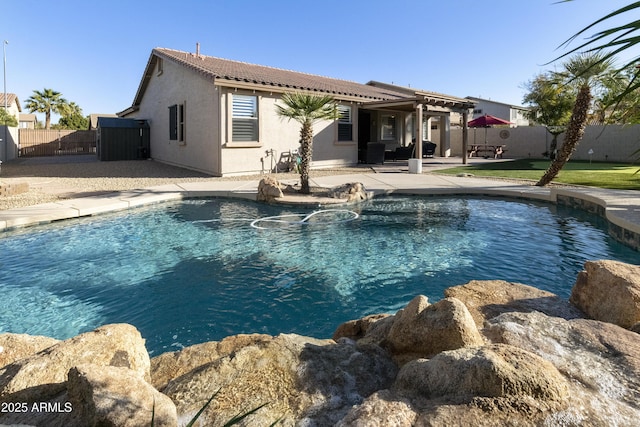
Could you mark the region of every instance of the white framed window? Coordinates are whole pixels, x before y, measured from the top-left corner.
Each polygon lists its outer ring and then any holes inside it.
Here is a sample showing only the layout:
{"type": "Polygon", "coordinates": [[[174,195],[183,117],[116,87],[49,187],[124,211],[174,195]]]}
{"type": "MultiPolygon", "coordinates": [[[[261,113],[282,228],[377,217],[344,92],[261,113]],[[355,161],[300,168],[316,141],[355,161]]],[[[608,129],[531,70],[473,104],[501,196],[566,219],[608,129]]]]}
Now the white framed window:
{"type": "Polygon", "coordinates": [[[339,116],[338,121],[338,141],[352,141],[353,139],[352,106],[338,105],[338,112],[339,116]]]}
{"type": "Polygon", "coordinates": [[[381,140],[391,140],[396,141],[397,137],[396,115],[392,114],[381,114],[381,140]]]}
{"type": "Polygon", "coordinates": [[[232,97],[232,142],[250,142],[259,140],[258,125],[258,97],[250,95],[240,95],[234,94],[232,97]]]}

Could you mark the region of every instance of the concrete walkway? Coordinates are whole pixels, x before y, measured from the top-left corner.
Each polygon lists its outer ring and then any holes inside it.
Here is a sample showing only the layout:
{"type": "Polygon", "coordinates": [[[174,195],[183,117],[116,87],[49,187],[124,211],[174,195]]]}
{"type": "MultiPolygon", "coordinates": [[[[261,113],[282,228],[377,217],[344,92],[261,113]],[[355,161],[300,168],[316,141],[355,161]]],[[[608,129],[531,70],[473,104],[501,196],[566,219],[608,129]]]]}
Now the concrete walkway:
{"type": "MultiPolygon", "coordinates": [[[[410,174],[397,170],[387,172],[383,171],[312,178],[311,186],[332,187],[350,182],[361,182],[366,190],[378,195],[395,193],[433,195],[485,195],[531,199],[573,205],[599,214],[607,218],[611,225],[610,232],[615,238],[636,249],[640,249],[640,192],[591,188],[569,188],[559,187],[543,188],[499,180],[491,180],[482,178],[449,176],[433,174],[410,174]]],[[[65,200],[21,208],[0,211],[0,231],[15,228],[133,208],[139,206],[184,198],[209,197],[235,197],[255,200],[259,181],[244,181],[195,182],[165,185],[143,189],[65,200]]]]}

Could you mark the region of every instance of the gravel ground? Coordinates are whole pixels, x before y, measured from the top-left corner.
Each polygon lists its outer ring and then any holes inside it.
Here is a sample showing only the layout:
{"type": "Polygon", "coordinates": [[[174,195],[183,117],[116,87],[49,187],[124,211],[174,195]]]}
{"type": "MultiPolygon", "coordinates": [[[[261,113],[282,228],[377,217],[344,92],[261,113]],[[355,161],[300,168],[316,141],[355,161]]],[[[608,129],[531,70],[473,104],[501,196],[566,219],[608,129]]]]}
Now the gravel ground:
{"type": "MultiPolygon", "coordinates": [[[[0,210],[16,208],[67,199],[127,190],[146,188],[159,185],[181,182],[259,180],[263,175],[259,175],[216,178],[197,172],[152,161],[124,161],[102,162],[91,156],[72,156],[65,158],[46,158],[20,159],[3,163],[0,170],[0,182],[5,183],[29,182],[29,191],[21,194],[0,197],[0,210]]],[[[311,171],[311,177],[341,174],[372,172],[371,167],[361,166],[311,171]]],[[[278,180],[298,179],[299,175],[295,173],[278,173],[278,180]]]]}

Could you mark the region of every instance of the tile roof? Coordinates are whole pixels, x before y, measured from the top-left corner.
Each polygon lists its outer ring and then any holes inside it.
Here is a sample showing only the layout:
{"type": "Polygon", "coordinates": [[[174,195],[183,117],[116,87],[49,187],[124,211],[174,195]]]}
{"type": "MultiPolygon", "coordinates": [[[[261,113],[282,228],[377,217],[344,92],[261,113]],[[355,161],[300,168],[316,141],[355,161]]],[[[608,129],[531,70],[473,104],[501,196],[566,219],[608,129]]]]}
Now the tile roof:
{"type": "MultiPolygon", "coordinates": [[[[7,93],[7,106],[10,106],[15,102],[17,106],[19,111],[22,111],[17,95],[12,93],[7,93]]],[[[5,95],[4,93],[0,93],[0,106],[4,108],[5,102],[5,95]]]]}
{"type": "Polygon", "coordinates": [[[314,91],[338,96],[363,98],[363,101],[397,99],[406,97],[406,94],[385,88],[379,88],[355,82],[271,67],[224,59],[163,48],[157,48],[152,51],[157,56],[177,62],[206,76],[231,82],[241,82],[282,89],[314,91]]]}

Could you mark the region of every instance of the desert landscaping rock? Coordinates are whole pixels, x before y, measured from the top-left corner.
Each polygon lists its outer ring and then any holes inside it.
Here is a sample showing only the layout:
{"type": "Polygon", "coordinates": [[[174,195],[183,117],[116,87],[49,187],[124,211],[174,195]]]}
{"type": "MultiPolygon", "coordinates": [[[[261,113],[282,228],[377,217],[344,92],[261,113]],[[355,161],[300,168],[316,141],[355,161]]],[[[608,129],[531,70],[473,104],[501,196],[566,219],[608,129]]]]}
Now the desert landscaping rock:
{"type": "Polygon", "coordinates": [[[403,359],[414,359],[420,357],[429,357],[443,351],[466,347],[482,345],[483,340],[469,312],[462,302],[454,298],[446,298],[434,304],[429,305],[425,296],[418,296],[409,303],[406,308],[397,313],[389,332],[387,339],[389,350],[395,355],[402,356],[403,359]]]}
{"type": "Polygon", "coordinates": [[[59,340],[42,336],[34,336],[23,334],[4,333],[0,335],[0,368],[1,368],[20,359],[30,356],[55,344],[59,343],[59,340]]]}
{"type": "Polygon", "coordinates": [[[429,359],[419,359],[406,364],[399,373],[393,387],[403,397],[420,396],[431,398],[446,397],[453,400],[470,401],[474,397],[531,397],[546,401],[562,401],[567,395],[566,381],[551,363],[534,354],[510,345],[495,344],[486,346],[445,351],[429,359]]]}
{"type": "Polygon", "coordinates": [[[282,187],[279,181],[273,177],[269,176],[260,180],[258,185],[257,196],[257,201],[260,201],[270,203],[274,202],[275,199],[283,197],[282,187]]]}
{"type": "MultiPolygon", "coordinates": [[[[149,379],[150,360],[141,335],[133,326],[125,324],[115,324],[101,327],[93,331],[82,334],[49,347],[33,355],[16,361],[0,369],[0,401],[18,392],[22,393],[18,398],[32,401],[48,398],[50,394],[63,390],[69,369],[78,364],[89,363],[106,366],[125,367],[134,371],[142,378],[149,379]]],[[[10,400],[16,400],[19,396],[12,396],[10,400]]]]}
{"type": "Polygon", "coordinates": [[[612,324],[588,319],[573,319],[569,320],[547,316],[539,312],[528,313],[505,313],[489,321],[490,326],[486,330],[487,337],[493,342],[502,342],[536,354],[553,364],[569,381],[568,405],[562,413],[567,419],[587,421],[589,425],[602,426],[615,424],[620,425],[635,425],[640,412],[637,402],[640,397],[640,343],[637,334],[612,324]]]}
{"type": "Polygon", "coordinates": [[[586,261],[584,270],[578,274],[576,282],[571,294],[570,301],[592,318],[598,320],[615,324],[628,329],[632,328],[640,322],[640,266],[632,265],[610,260],[602,260],[598,261],[586,261]]]}
{"type": "Polygon", "coordinates": [[[563,299],[552,293],[527,285],[499,280],[489,280],[481,281],[473,280],[465,284],[448,288],[444,291],[445,297],[454,297],[462,301],[471,314],[479,329],[484,326],[485,321],[506,312],[521,312],[540,311],[550,316],[561,317],[567,319],[582,317],[583,313],[565,299],[563,299]]]}
{"type": "Polygon", "coordinates": [[[162,391],[172,379],[177,378],[192,371],[197,368],[213,362],[223,357],[226,357],[235,352],[247,346],[264,346],[271,342],[273,337],[269,335],[259,334],[243,334],[228,337],[218,342],[208,342],[191,346],[179,351],[164,353],[151,359],[151,382],[153,386],[162,391]]]}
{"type": "Polygon", "coordinates": [[[388,388],[398,370],[388,355],[379,347],[362,347],[347,343],[337,344],[331,340],[319,340],[290,334],[275,337],[265,346],[249,345],[227,356],[202,366],[169,382],[164,391],[176,404],[179,414],[194,414],[218,388],[220,392],[204,414],[206,422],[217,425],[237,414],[239,408],[251,409],[266,403],[268,404],[252,417],[253,425],[269,425],[281,417],[284,425],[293,424],[294,420],[308,420],[309,425],[331,425],[341,419],[354,404],[361,403],[367,396],[380,389],[388,388]]]}
{"type": "Polygon", "coordinates": [[[70,401],[77,416],[89,425],[96,426],[118,426],[127,427],[150,426],[153,414],[153,426],[173,427],[177,425],[177,413],[175,405],[169,398],[158,391],[134,371],[125,367],[102,366],[88,364],[74,367],[68,372],[67,393],[70,401]]]}

